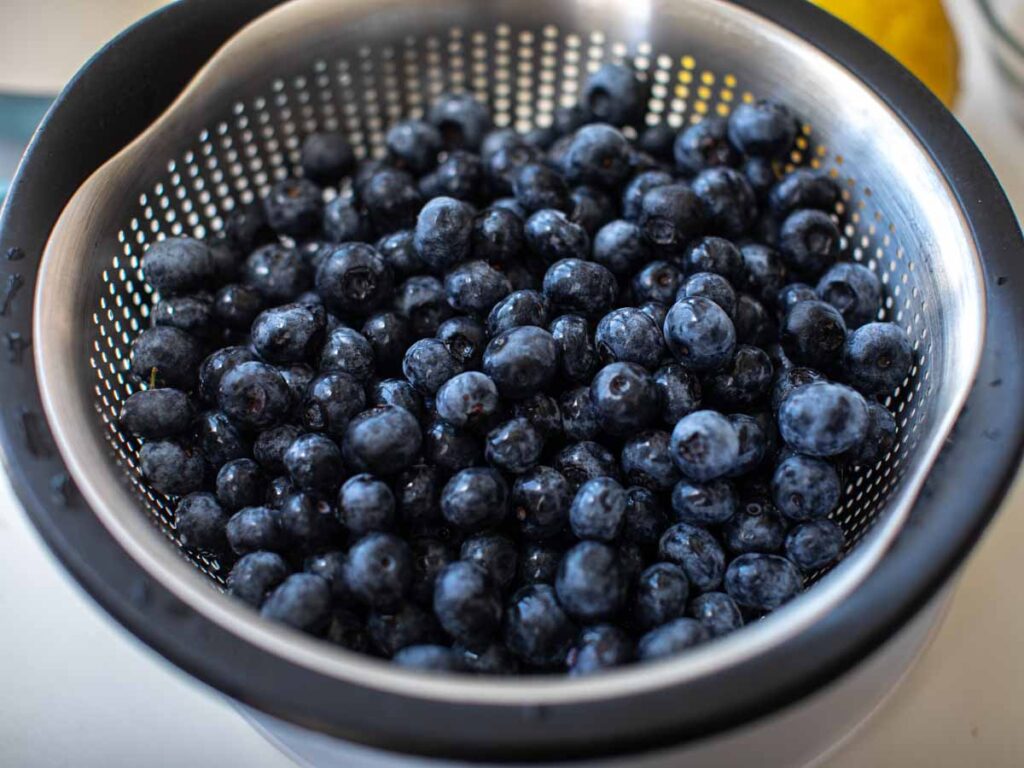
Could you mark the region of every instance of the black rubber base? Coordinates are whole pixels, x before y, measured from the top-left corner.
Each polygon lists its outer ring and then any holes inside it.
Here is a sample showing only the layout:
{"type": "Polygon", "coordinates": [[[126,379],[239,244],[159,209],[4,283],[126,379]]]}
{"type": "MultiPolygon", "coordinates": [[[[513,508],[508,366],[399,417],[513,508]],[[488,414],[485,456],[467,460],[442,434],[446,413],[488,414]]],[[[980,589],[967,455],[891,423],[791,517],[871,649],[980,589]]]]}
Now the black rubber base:
{"type": "Polygon", "coordinates": [[[688,686],[609,701],[538,709],[443,704],[371,690],[328,678],[270,655],[205,619],[151,579],[113,540],[77,494],[56,451],[41,408],[30,348],[34,282],[45,240],[68,199],[89,174],[137,135],[168,105],[217,46],[248,21],[275,4],[275,0],[180,0],[132,27],[93,58],[56,101],[28,150],[0,220],[0,437],[5,465],[26,511],[50,547],[83,587],[128,629],[187,672],[248,705],[305,726],[392,750],[484,760],[547,760],[631,752],[700,737],[738,725],[809,694],[862,659],[912,617],[957,568],[995,512],[1017,468],[1024,439],[1024,250],[1016,219],[990,169],[956,121],[912,75],[860,35],[802,0],[743,0],[740,4],[786,27],[828,53],[862,79],[914,129],[955,191],[983,256],[988,304],[984,356],[967,407],[916,505],[906,535],[897,541],[898,556],[888,556],[848,601],[797,638],[750,663],[688,686]]]}

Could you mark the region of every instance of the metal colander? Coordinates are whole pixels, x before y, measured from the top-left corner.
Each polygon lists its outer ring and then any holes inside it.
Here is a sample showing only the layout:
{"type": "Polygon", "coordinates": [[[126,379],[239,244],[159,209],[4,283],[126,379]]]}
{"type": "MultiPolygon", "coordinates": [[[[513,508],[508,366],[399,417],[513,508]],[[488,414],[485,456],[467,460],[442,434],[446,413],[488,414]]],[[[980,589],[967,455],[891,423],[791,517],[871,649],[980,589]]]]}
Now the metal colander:
{"type": "MultiPolygon", "coordinates": [[[[993,320],[986,302],[987,258],[960,188],[973,182],[945,165],[965,158],[938,157],[877,83],[886,76],[927,114],[948,118],[900,68],[879,57],[881,71],[857,75],[805,39],[819,24],[852,59],[883,55],[803,4],[781,3],[780,17],[801,27],[803,37],[738,4],[717,0],[629,2],[610,0],[523,0],[404,2],[396,0],[292,0],[257,19],[221,48],[162,116],[79,187],[52,230],[36,280],[32,338],[39,392],[59,456],[94,517],[146,578],[168,594],[191,626],[315,676],[318,682],[390,697],[409,697],[460,713],[514,710],[525,714],[601,704],[698,684],[751,665],[820,628],[889,562],[907,552],[912,509],[978,378],[993,320]],[[652,85],[646,121],[681,126],[763,95],[781,99],[806,120],[788,165],[817,167],[841,182],[844,194],[834,213],[843,234],[842,253],[878,273],[887,294],[880,316],[906,328],[917,354],[912,372],[886,403],[897,416],[899,439],[888,455],[847,475],[843,506],[833,516],[846,532],[850,546],[843,562],[788,607],[739,633],[662,663],[634,667],[593,680],[488,681],[422,677],[338,649],[259,620],[256,614],[210,588],[226,575],[220,563],[176,549],[172,502],[149,489],[138,474],[135,440],[117,427],[119,405],[137,388],[127,373],[131,341],[147,325],[155,297],[138,269],[147,246],[169,235],[216,235],[232,211],[259,198],[275,180],[299,174],[299,149],[306,134],[340,129],[362,157],[381,155],[385,130],[396,119],[419,116],[442,90],[469,91],[491,108],[496,124],[524,130],[549,124],[555,108],[573,103],[585,76],[607,60],[630,62],[652,85]]],[[[294,712],[264,691],[245,691],[241,675],[201,674],[245,701],[336,731],[355,728],[358,712],[294,712]]],[[[1003,223],[1004,243],[1016,244],[1019,234],[1012,220],[1003,223]]],[[[983,162],[970,153],[978,178],[988,179],[983,162]]],[[[1019,450],[1020,433],[1012,435],[1010,452],[1019,450]]]]}

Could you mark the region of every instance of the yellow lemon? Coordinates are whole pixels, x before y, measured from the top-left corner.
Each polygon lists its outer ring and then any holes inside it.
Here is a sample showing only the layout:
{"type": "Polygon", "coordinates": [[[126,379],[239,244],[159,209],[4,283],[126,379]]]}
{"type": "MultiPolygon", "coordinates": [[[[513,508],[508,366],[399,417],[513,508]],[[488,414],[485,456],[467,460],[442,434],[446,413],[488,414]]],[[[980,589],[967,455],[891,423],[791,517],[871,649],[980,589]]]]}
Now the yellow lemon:
{"type": "Polygon", "coordinates": [[[941,0],[894,0],[888,3],[875,0],[814,0],[816,4],[838,17],[871,39],[897,59],[920,79],[948,106],[952,106],[957,93],[959,51],[955,34],[941,0]]]}

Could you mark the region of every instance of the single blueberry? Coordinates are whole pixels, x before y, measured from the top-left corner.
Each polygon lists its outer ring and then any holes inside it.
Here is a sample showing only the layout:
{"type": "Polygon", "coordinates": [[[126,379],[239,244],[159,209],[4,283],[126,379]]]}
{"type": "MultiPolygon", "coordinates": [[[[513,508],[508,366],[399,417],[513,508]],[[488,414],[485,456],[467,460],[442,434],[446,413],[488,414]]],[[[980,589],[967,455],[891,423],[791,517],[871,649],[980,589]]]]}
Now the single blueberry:
{"type": "Polygon", "coordinates": [[[296,439],[284,454],[284,463],[296,487],[305,491],[321,493],[333,493],[340,484],[344,471],[344,465],[341,452],[336,443],[327,436],[316,434],[307,434],[296,439]]]}
{"type": "Polygon", "coordinates": [[[724,580],[725,590],[739,606],[756,611],[770,611],[789,601],[802,589],[803,583],[799,572],[792,562],[785,558],[776,555],[756,553],[750,553],[739,556],[729,564],[724,580]]]}
{"type": "Polygon", "coordinates": [[[804,572],[812,572],[832,564],[840,557],[845,546],[845,537],[842,529],[831,520],[825,519],[802,523],[791,530],[785,541],[786,556],[804,572]]]}
{"type": "Polygon", "coordinates": [[[727,279],[717,274],[709,272],[698,272],[691,275],[680,288],[675,299],[680,300],[691,297],[701,297],[711,300],[724,310],[728,316],[733,317],[736,309],[737,296],[735,291],[727,279]]]}
{"type": "Polygon", "coordinates": [[[365,409],[366,403],[364,390],[361,384],[349,374],[338,371],[321,374],[314,378],[309,384],[301,406],[302,422],[306,429],[318,432],[324,432],[334,437],[343,436],[350,420],[365,409]]]}
{"type": "Polygon", "coordinates": [[[695,598],[691,603],[689,609],[689,614],[703,625],[711,637],[719,637],[727,634],[743,626],[742,614],[736,604],[730,596],[722,592],[707,592],[695,598]]]}
{"type": "Polygon", "coordinates": [[[626,509],[626,494],[621,485],[614,479],[607,477],[598,477],[584,483],[577,491],[569,511],[569,520],[572,531],[579,538],[607,542],[615,540],[621,532],[625,523],[626,509]]]}
{"type": "Polygon", "coordinates": [[[605,363],[616,362],[635,363],[650,369],[656,368],[666,351],[661,328],[642,310],[630,307],[624,307],[611,311],[600,320],[596,327],[594,343],[601,358],[605,363]]]}
{"type": "Polygon", "coordinates": [[[340,245],[321,262],[316,272],[315,280],[316,290],[323,299],[328,309],[341,315],[364,314],[378,306],[392,291],[392,273],[387,263],[374,247],[365,243],[347,242],[340,245]]]}
{"type": "Polygon", "coordinates": [[[640,206],[638,223],[648,244],[658,253],[671,256],[679,253],[692,238],[702,233],[705,226],[704,209],[700,199],[689,185],[678,183],[651,187],[643,196],[640,206]]]}
{"type": "Polygon", "coordinates": [[[603,624],[587,628],[582,631],[577,642],[569,652],[567,658],[568,674],[573,677],[593,674],[627,664],[633,660],[635,652],[634,642],[625,631],[612,625],[603,624]]]}
{"type": "Polygon", "coordinates": [[[335,371],[349,374],[358,381],[365,382],[371,378],[375,371],[374,351],[368,340],[354,329],[344,326],[338,326],[329,332],[320,354],[319,364],[321,371],[335,371]]]}
{"type": "Polygon", "coordinates": [[[557,371],[559,359],[557,344],[551,334],[541,328],[532,326],[522,326],[505,331],[492,339],[485,350],[482,363],[483,371],[492,378],[502,395],[512,399],[520,399],[534,394],[544,389],[550,383],[557,371]]]}
{"type": "Polygon", "coordinates": [[[444,283],[448,303],[457,311],[482,316],[487,315],[495,304],[507,296],[512,290],[510,282],[505,275],[484,261],[467,261],[455,267],[446,273],[444,283]]]}
{"type": "Polygon", "coordinates": [[[685,572],[677,565],[670,563],[655,563],[640,574],[633,599],[633,613],[639,627],[646,630],[666,624],[685,615],[689,593],[689,583],[685,572]]]}
{"type": "Polygon", "coordinates": [[[493,305],[487,317],[487,333],[492,337],[512,328],[530,325],[535,326],[547,326],[549,307],[548,299],[540,292],[533,290],[519,290],[509,294],[493,305]]]}
{"type": "Polygon", "coordinates": [[[457,150],[447,154],[434,170],[419,179],[419,190],[425,198],[432,199],[436,197],[449,197],[469,202],[476,200],[480,195],[484,177],[483,163],[479,155],[467,151],[457,150]]]}
{"type": "Polygon", "coordinates": [[[865,324],[848,335],[843,353],[843,361],[849,380],[862,390],[871,394],[888,394],[903,383],[912,369],[914,358],[913,348],[907,333],[895,323],[887,322],[865,324]]]}
{"type": "Polygon", "coordinates": [[[303,141],[300,161],[305,177],[322,186],[336,186],[343,178],[351,173],[355,165],[354,151],[348,141],[342,134],[335,132],[312,133],[303,141]]]}
{"type": "Polygon", "coordinates": [[[554,589],[546,584],[534,584],[517,591],[507,609],[504,633],[505,644],[509,651],[522,661],[534,667],[545,669],[554,669],[562,666],[575,639],[577,631],[575,626],[559,603],[554,589]]]}
{"type": "Polygon", "coordinates": [[[273,185],[263,203],[268,223],[277,233],[298,239],[306,238],[319,230],[322,219],[323,199],[321,189],[311,181],[304,179],[285,179],[273,185]]]}
{"type": "Polygon", "coordinates": [[[679,471],[674,462],[672,456],[670,435],[666,432],[658,430],[650,430],[641,432],[626,440],[622,449],[620,462],[625,479],[630,483],[648,488],[655,491],[663,491],[672,488],[679,479],[679,471]]]}
{"type": "Polygon", "coordinates": [[[450,353],[444,343],[436,339],[420,339],[408,348],[402,363],[402,369],[405,376],[414,387],[424,395],[435,395],[442,385],[460,373],[461,367],[459,363],[450,353]]]}
{"type": "Polygon", "coordinates": [[[341,486],[338,497],[338,513],[344,527],[352,534],[359,536],[376,531],[388,531],[394,526],[396,516],[395,511],[396,503],[394,495],[387,484],[371,475],[365,473],[352,476],[341,486]]]}
{"type": "Polygon", "coordinates": [[[470,371],[453,376],[438,389],[435,400],[438,415],[447,422],[458,428],[487,427],[498,412],[500,401],[497,388],[493,380],[485,374],[475,371],[470,371]]]}
{"type": "Polygon", "coordinates": [[[728,139],[728,122],[724,117],[710,116],[680,131],[674,145],[674,155],[676,167],[680,173],[689,176],[695,175],[707,168],[718,166],[734,166],[739,162],[741,155],[728,139]]]}
{"type": "Polygon", "coordinates": [[[322,346],[325,327],[325,316],[299,304],[288,304],[266,310],[257,317],[252,327],[251,336],[253,347],[264,360],[278,364],[299,362],[310,358],[322,346]]]}
{"type": "Polygon", "coordinates": [[[476,150],[480,145],[484,136],[491,128],[491,120],[486,107],[475,99],[471,93],[443,93],[435,100],[428,113],[427,120],[437,128],[441,135],[444,147],[448,149],[458,149],[462,148],[476,150]]]}
{"type": "Polygon", "coordinates": [[[246,507],[237,512],[227,521],[225,530],[228,544],[236,554],[241,555],[261,550],[281,552],[285,543],[283,534],[279,526],[276,511],[265,507],[246,507]]]}
{"type": "Polygon", "coordinates": [[[579,387],[575,389],[564,391],[559,400],[559,408],[561,415],[561,432],[567,438],[573,440],[588,440],[593,439],[599,435],[601,431],[600,417],[594,406],[589,387],[579,387]]]}
{"type": "Polygon", "coordinates": [[[148,439],[158,439],[167,438],[185,432],[191,424],[195,414],[193,406],[188,396],[180,390],[169,388],[160,388],[134,392],[124,401],[119,416],[119,423],[121,427],[136,436],[148,439]]]}
{"type": "Polygon", "coordinates": [[[703,206],[706,229],[710,232],[731,238],[739,237],[748,231],[754,222],[757,214],[757,207],[755,194],[746,178],[740,171],[725,167],[713,167],[700,172],[694,180],[691,187],[703,206]]]}
{"type": "Polygon", "coordinates": [[[603,431],[613,435],[627,435],[650,425],[657,419],[659,406],[658,391],[651,373],[635,363],[611,363],[600,370],[595,376],[590,388],[591,400],[603,431]]]}
{"type": "Polygon", "coordinates": [[[673,363],[659,368],[654,375],[654,381],[659,393],[662,422],[673,427],[679,420],[688,414],[700,408],[702,395],[700,382],[696,375],[679,364],[673,363]]]}
{"type": "Polygon", "coordinates": [[[347,586],[356,599],[373,609],[386,610],[399,606],[411,583],[413,569],[410,549],[404,540],[388,533],[371,533],[356,542],[349,551],[344,566],[344,578],[347,586]]]}
{"type": "Polygon", "coordinates": [[[672,488],[671,503],[675,519],[681,522],[699,526],[717,525],[725,523],[732,519],[739,507],[738,499],[732,484],[726,480],[716,480],[704,483],[695,483],[685,479],[680,481],[672,488]]]}
{"type": "Polygon", "coordinates": [[[152,386],[166,386],[187,390],[192,389],[202,357],[201,345],[195,338],[177,328],[165,326],[156,326],[143,331],[132,343],[130,357],[131,371],[137,379],[152,386]]]}
{"type": "Polygon", "coordinates": [[[215,294],[213,306],[214,317],[218,323],[233,330],[248,330],[264,305],[262,294],[255,287],[241,284],[230,284],[223,287],[215,294]]]}
{"type": "Polygon", "coordinates": [[[524,537],[531,539],[545,539],[554,536],[562,531],[568,523],[569,510],[573,497],[569,484],[563,475],[549,467],[537,466],[518,476],[513,485],[511,499],[513,514],[524,537]]]}
{"type": "Polygon", "coordinates": [[[664,323],[664,336],[668,348],[683,367],[699,372],[711,371],[723,366],[732,358],[736,343],[736,332],[732,322],[724,310],[707,298],[695,297],[676,302],[669,311],[664,323]]]}
{"type": "Polygon", "coordinates": [[[264,474],[256,462],[248,458],[240,458],[228,462],[221,467],[216,476],[216,497],[222,507],[232,512],[247,506],[258,506],[264,498],[266,484],[264,474]]]}
{"type": "Polygon", "coordinates": [[[596,120],[618,126],[637,125],[642,121],[648,96],[648,87],[630,66],[607,61],[585,80],[580,100],[596,120]]]}
{"type": "Polygon", "coordinates": [[[291,407],[291,395],[286,382],[275,367],[261,362],[244,362],[228,370],[221,378],[218,388],[217,401],[222,411],[234,422],[244,427],[254,429],[265,429],[279,424],[286,418],[291,407]]]}
{"type": "Polygon", "coordinates": [[[496,265],[505,264],[521,258],[526,244],[523,220],[512,212],[500,208],[490,207],[477,214],[473,222],[471,236],[471,249],[473,257],[496,265]]]}
{"type": "Polygon", "coordinates": [[[478,367],[482,361],[483,351],[486,344],[488,334],[482,323],[477,319],[466,316],[457,316],[444,321],[438,326],[436,338],[444,344],[454,359],[463,367],[469,369],[478,367]]]}
{"type": "Polygon", "coordinates": [[[650,259],[650,254],[638,225],[633,222],[619,219],[604,225],[596,234],[593,244],[593,260],[617,275],[629,275],[643,267],[650,259]]]}
{"type": "Polygon", "coordinates": [[[642,661],[648,661],[673,656],[687,649],[707,641],[710,636],[705,626],[693,618],[679,618],[650,631],[641,637],[637,646],[637,657],[642,661]]]}
{"type": "Polygon", "coordinates": [[[897,425],[895,419],[888,409],[878,403],[868,401],[868,426],[866,436],[859,448],[850,453],[848,457],[852,462],[860,464],[871,464],[886,456],[895,445],[897,430],[897,425]]]}
{"type": "Polygon", "coordinates": [[[174,516],[175,522],[174,527],[175,535],[182,546],[188,549],[198,550],[220,554],[226,549],[225,527],[228,520],[228,516],[213,494],[196,492],[188,495],[181,499],[175,510],[174,516]]]}
{"type": "Polygon", "coordinates": [[[746,501],[732,518],[724,524],[720,530],[721,539],[727,549],[734,554],[753,552],[769,553],[781,550],[787,530],[787,525],[770,503],[763,499],[753,498],[746,501]]]}
{"type": "Polygon", "coordinates": [[[286,579],[290,571],[289,567],[279,554],[265,551],[256,551],[242,556],[231,569],[227,578],[227,587],[230,594],[255,608],[259,608],[268,594],[286,579]]]}
{"type": "Polygon", "coordinates": [[[810,300],[797,303],[787,313],[781,329],[781,344],[788,358],[796,365],[819,369],[827,369],[840,360],[847,338],[846,327],[841,315],[833,306],[820,301],[810,300]]]}
{"type": "Polygon", "coordinates": [[[394,276],[407,277],[421,271],[424,266],[416,250],[414,242],[414,233],[410,230],[401,230],[384,236],[376,243],[375,247],[382,260],[387,264],[394,276]]]}
{"type": "Polygon", "coordinates": [[[728,136],[733,145],[746,154],[759,157],[776,158],[785,156],[789,151],[796,137],[798,126],[797,121],[792,113],[784,104],[771,100],[759,100],[751,103],[740,103],[731,113],[728,120],[728,136]]]}
{"type": "Polygon", "coordinates": [[[656,260],[649,263],[634,275],[630,283],[633,294],[633,300],[640,303],[655,302],[667,306],[671,305],[675,300],[683,280],[683,275],[679,268],[671,262],[660,260],[656,260]]]}
{"type": "Polygon", "coordinates": [[[880,281],[873,271],[862,265],[850,262],[842,262],[834,266],[825,273],[818,282],[816,290],[818,297],[840,311],[848,329],[855,329],[876,319],[882,304],[882,289],[880,281]]]}
{"type": "Polygon", "coordinates": [[[685,572],[691,584],[700,592],[704,592],[716,589],[721,585],[725,567],[725,555],[718,541],[705,529],[685,523],[677,523],[669,528],[663,535],[659,543],[659,555],[662,559],[679,565],[685,572]]]}
{"type": "Polygon", "coordinates": [[[488,433],[485,445],[485,456],[488,462],[500,470],[512,474],[521,474],[537,464],[543,449],[543,438],[537,429],[526,418],[515,418],[500,425],[488,433]]]}
{"type": "Polygon", "coordinates": [[[629,143],[620,131],[610,125],[602,123],[593,123],[582,127],[577,130],[569,144],[562,162],[563,171],[568,181],[573,184],[591,184],[601,187],[614,188],[623,183],[629,175],[629,143]]]}
{"type": "Polygon", "coordinates": [[[455,640],[470,647],[484,648],[499,628],[503,614],[500,593],[497,585],[484,568],[474,563],[463,560],[448,565],[437,576],[433,600],[434,612],[445,631],[455,640]]]}
{"type": "Polygon", "coordinates": [[[419,424],[414,416],[403,408],[392,406],[382,406],[364,412],[351,420],[346,430],[343,443],[343,451],[347,463],[354,468],[382,475],[394,474],[411,465],[419,454],[422,441],[422,434],[419,424]]]}
{"type": "Polygon", "coordinates": [[[799,454],[793,454],[783,459],[774,470],[771,487],[773,500],[777,508],[788,518],[799,521],[826,517],[837,508],[842,494],[842,485],[838,474],[832,466],[823,460],[799,454]]]}
{"type": "Polygon", "coordinates": [[[815,209],[829,213],[833,212],[836,204],[841,198],[841,190],[837,181],[818,171],[806,168],[797,168],[781,179],[770,192],[769,204],[773,212],[780,217],[799,209],[815,209]]]}
{"type": "Polygon", "coordinates": [[[461,470],[448,481],[441,495],[441,509],[443,517],[451,524],[468,531],[482,530],[500,523],[507,517],[509,489],[505,481],[498,471],[488,468],[471,468],[461,470]]]}
{"type": "Polygon", "coordinates": [[[516,576],[518,564],[518,545],[507,537],[499,534],[481,534],[464,541],[460,550],[461,561],[473,563],[482,568],[502,591],[507,589],[512,583],[516,576]]]}
{"type": "Polygon", "coordinates": [[[584,382],[590,380],[598,365],[598,356],[591,337],[589,326],[586,319],[579,315],[562,315],[550,323],[549,330],[557,345],[561,362],[561,372],[572,382],[584,382]]]}
{"type": "Polygon", "coordinates": [[[868,413],[866,401],[858,392],[846,386],[830,382],[815,382],[792,391],[781,404],[778,417],[779,428],[783,438],[793,449],[814,456],[835,456],[858,447],[865,440],[868,424],[868,413]]]}
{"type": "Polygon", "coordinates": [[[624,607],[627,594],[627,583],[618,561],[615,549],[595,541],[583,541],[568,551],[561,562],[556,578],[555,587],[559,603],[573,618],[585,622],[606,620],[613,617],[624,607]]]}
{"type": "Polygon", "coordinates": [[[774,372],[771,361],[766,353],[757,346],[741,345],[736,348],[735,355],[727,367],[705,377],[704,391],[707,401],[728,410],[745,408],[755,404],[764,398],[771,386],[774,372]]]}
{"type": "Polygon", "coordinates": [[[421,175],[431,170],[437,163],[437,157],[442,147],[442,137],[440,131],[433,125],[422,120],[409,119],[395,123],[388,131],[385,137],[385,143],[390,159],[397,167],[405,169],[416,175],[421,175]]]}
{"type": "MultiPolygon", "coordinates": [[[[424,200],[413,177],[407,172],[392,167],[382,166],[378,168],[367,168],[366,177],[360,178],[358,172],[355,184],[357,199],[364,207],[375,230],[382,235],[400,230],[410,229],[417,225],[417,215],[423,206],[424,200]]],[[[417,252],[421,251],[417,241],[417,252]]]]}
{"type": "Polygon", "coordinates": [[[828,270],[837,260],[840,246],[840,234],[838,228],[829,215],[819,210],[802,209],[791,212],[783,222],[779,234],[779,249],[788,267],[795,273],[813,279],[818,277],[828,270]]]}
{"type": "Polygon", "coordinates": [[[566,259],[584,259],[589,257],[590,249],[590,239],[586,230],[581,226],[571,221],[564,212],[552,209],[542,209],[529,216],[524,228],[524,237],[533,263],[542,268],[566,259]]]}
{"type": "Polygon", "coordinates": [[[432,336],[437,332],[442,322],[451,317],[453,311],[448,303],[443,283],[435,277],[420,275],[408,279],[398,287],[394,300],[394,308],[407,319],[413,338],[420,338],[432,336]]]}

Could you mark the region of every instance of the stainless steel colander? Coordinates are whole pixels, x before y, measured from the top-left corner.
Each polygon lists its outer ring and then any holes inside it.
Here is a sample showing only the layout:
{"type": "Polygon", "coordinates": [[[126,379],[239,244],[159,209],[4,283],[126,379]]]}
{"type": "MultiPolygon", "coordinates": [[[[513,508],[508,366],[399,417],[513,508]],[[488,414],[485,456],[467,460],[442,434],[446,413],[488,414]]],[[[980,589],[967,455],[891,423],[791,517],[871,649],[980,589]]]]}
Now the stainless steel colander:
{"type": "MultiPolygon", "coordinates": [[[[29,513],[72,571],[127,626],[186,669],[247,704],[311,728],[404,751],[501,759],[603,754],[704,737],[797,699],[835,677],[899,629],[950,575],[993,511],[1018,458],[1022,441],[1021,308],[1013,293],[1022,273],[1019,229],[985,163],[946,112],[900,66],[840,24],[799,2],[557,0],[434,0],[292,0],[259,17],[221,47],[160,117],[127,145],[96,153],[57,187],[76,191],[54,224],[63,198],[34,207],[33,172],[41,180],[60,156],[40,154],[58,119],[57,150],[71,156],[77,148],[63,104],[89,85],[87,70],[65,95],[23,166],[4,217],[4,245],[29,258],[7,262],[12,332],[32,341],[35,367],[20,361],[5,386],[7,459],[29,513]],[[422,676],[358,656],[268,623],[220,593],[221,565],[178,550],[171,505],[138,476],[135,441],[119,430],[115,414],[134,386],[127,374],[130,341],[146,326],[153,297],[138,268],[146,246],[166,236],[216,234],[231,211],[260,197],[275,180],[297,173],[302,137],[320,129],[342,130],[363,157],[379,154],[388,124],[418,114],[444,90],[468,90],[491,107],[497,124],[522,130],[549,124],[554,108],[572,103],[586,74],[605,60],[629,61],[652,83],[647,120],[680,126],[765,94],[783,100],[806,120],[789,163],[817,167],[841,181],[845,193],[836,210],[846,254],[879,274],[888,295],[881,315],[907,329],[918,361],[889,403],[899,423],[899,440],[887,457],[846,477],[845,503],[835,515],[851,542],[845,560],[791,605],[734,635],[662,663],[637,666],[589,680],[531,679],[504,681],[422,676]],[[35,290],[29,330],[26,296],[35,290]]],[[[109,105],[77,103],[77,112],[144,127],[155,98],[131,71],[132,56],[168,56],[168,70],[180,68],[172,54],[205,19],[224,36],[249,13],[186,1],[139,27],[112,48],[125,89],[144,102],[136,110],[122,92],[109,105]]]]}

